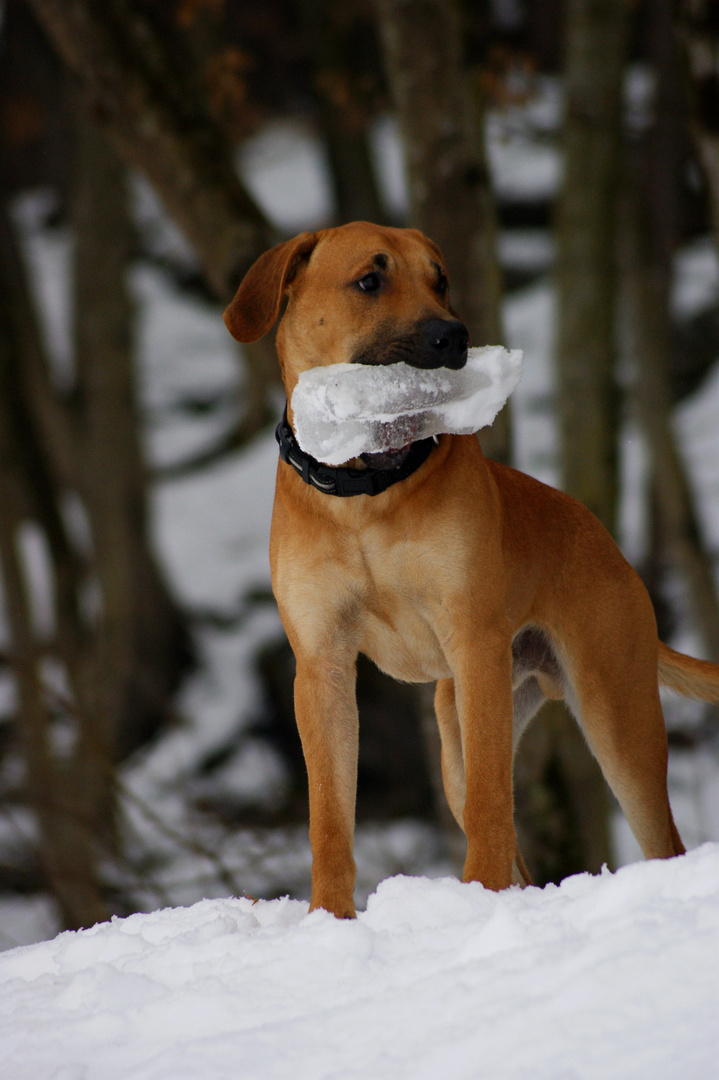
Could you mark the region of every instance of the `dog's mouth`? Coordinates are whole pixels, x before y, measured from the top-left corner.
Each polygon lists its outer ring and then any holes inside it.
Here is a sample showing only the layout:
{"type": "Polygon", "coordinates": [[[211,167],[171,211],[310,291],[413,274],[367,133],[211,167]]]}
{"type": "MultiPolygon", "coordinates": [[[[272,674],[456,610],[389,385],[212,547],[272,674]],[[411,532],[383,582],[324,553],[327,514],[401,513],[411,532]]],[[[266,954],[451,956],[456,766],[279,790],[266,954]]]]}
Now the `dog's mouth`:
{"type": "Polygon", "coordinates": [[[401,448],[384,451],[363,453],[360,459],[370,468],[384,470],[394,469],[402,465],[408,454],[411,448],[411,441],[401,448]]]}

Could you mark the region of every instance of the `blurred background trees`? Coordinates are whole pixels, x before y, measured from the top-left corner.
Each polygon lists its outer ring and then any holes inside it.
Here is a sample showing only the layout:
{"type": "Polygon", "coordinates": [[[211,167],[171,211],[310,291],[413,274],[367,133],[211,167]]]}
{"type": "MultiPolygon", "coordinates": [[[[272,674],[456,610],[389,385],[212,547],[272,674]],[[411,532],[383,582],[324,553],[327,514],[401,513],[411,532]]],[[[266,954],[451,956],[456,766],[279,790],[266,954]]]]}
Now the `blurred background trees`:
{"type": "MultiPolygon", "coordinates": [[[[713,381],[719,349],[719,198],[719,25],[709,0],[605,0],[266,0],[5,0],[0,9],[0,902],[6,944],[149,905],[229,892],[303,892],[308,862],[303,764],[292,713],[292,658],[272,606],[264,547],[276,455],[271,433],[282,399],[271,340],[239,350],[221,334],[221,308],[257,254],[292,232],[359,218],[419,226],[443,247],[454,301],[477,344],[505,341],[525,348],[526,377],[510,409],[480,438],[486,452],[563,486],[588,504],[625,546],[653,592],[662,635],[719,660],[719,628],[714,549],[719,535],[713,381]],[[692,463],[676,431],[675,405],[688,397],[706,403],[708,435],[692,463]]],[[[358,862],[368,885],[389,871],[448,869],[461,852],[443,801],[426,693],[397,685],[362,663],[358,862]]],[[[539,883],[623,857],[613,804],[574,724],[554,706],[523,742],[517,766],[517,824],[530,868],[539,883]]],[[[700,707],[669,713],[690,844],[711,834],[699,807],[717,788],[715,715],[700,707]],[[699,773],[710,778],[699,791],[685,782],[699,773]]]]}

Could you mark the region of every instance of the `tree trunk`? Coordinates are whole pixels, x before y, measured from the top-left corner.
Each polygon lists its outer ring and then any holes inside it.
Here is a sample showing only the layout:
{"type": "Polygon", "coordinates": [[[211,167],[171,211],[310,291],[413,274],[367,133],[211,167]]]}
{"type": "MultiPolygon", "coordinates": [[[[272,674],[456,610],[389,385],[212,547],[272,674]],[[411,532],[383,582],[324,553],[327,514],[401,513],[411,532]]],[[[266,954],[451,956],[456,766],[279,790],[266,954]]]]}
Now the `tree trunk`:
{"type": "Polygon", "coordinates": [[[604,783],[599,765],[587,750],[583,736],[561,702],[549,702],[544,706],[539,720],[529,727],[520,744],[515,765],[515,816],[518,840],[533,882],[541,886],[550,882],[557,884],[568,875],[587,871],[598,873],[607,861],[610,850],[609,819],[602,799],[598,814],[596,792],[605,792],[604,783]]]}
{"type": "Polygon", "coordinates": [[[711,560],[702,539],[692,493],[672,424],[671,366],[672,362],[672,334],[670,308],[673,257],[679,240],[676,216],[676,185],[682,162],[683,137],[686,125],[686,103],[678,68],[677,43],[673,32],[671,0],[655,0],[651,13],[649,45],[656,81],[652,126],[627,162],[621,250],[632,340],[631,345],[637,368],[634,402],[650,454],[656,509],[661,539],[685,581],[690,607],[707,656],[719,659],[719,604],[711,560]]]}
{"type": "Polygon", "coordinates": [[[678,29],[685,46],[692,103],[693,128],[708,187],[711,219],[715,243],[719,252],[719,24],[715,0],[682,0],[678,5],[678,29]]]}
{"type": "MultiPolygon", "coordinates": [[[[18,477],[13,477],[7,454],[8,446],[0,446],[0,570],[7,607],[11,641],[10,652],[18,689],[18,710],[28,806],[35,815],[38,825],[40,858],[50,890],[58,905],[63,926],[68,929],[90,926],[109,917],[97,883],[94,827],[88,822],[86,791],[78,786],[79,776],[73,762],[60,760],[53,754],[50,741],[51,715],[44,702],[40,670],[41,649],[33,634],[27,584],[18,555],[17,540],[22,519],[17,501],[18,477]]],[[[2,423],[7,432],[6,416],[1,416],[2,423]]]]}
{"type": "MultiPolygon", "coordinates": [[[[618,397],[614,378],[615,364],[616,269],[614,259],[618,194],[621,174],[621,134],[622,80],[627,41],[629,6],[625,0],[568,0],[567,11],[565,79],[564,175],[557,216],[557,257],[556,276],[558,300],[557,382],[562,482],[564,489],[588,506],[612,532],[616,515],[618,397]]],[[[517,762],[518,782],[543,793],[524,805],[548,806],[558,823],[554,831],[557,848],[567,855],[550,870],[554,879],[576,871],[578,866],[595,872],[611,860],[608,822],[609,800],[606,784],[564,707],[552,701],[545,706],[539,723],[528,731],[520,747],[517,762]],[[549,750],[540,723],[553,733],[549,750]]],[[[548,818],[540,814],[536,821],[523,813],[519,802],[520,832],[530,837],[528,861],[533,872],[531,849],[547,850],[548,818]]]]}
{"type": "MultiPolygon", "coordinates": [[[[439,245],[447,261],[453,305],[467,325],[474,345],[502,343],[501,302],[502,286],[497,253],[497,219],[484,147],[483,128],[470,92],[463,57],[459,10],[455,0],[377,0],[388,81],[394,98],[403,138],[409,186],[411,222],[439,245]]],[[[509,427],[506,408],[490,428],[481,433],[482,446],[490,457],[506,461],[510,458],[509,427]]]]}
{"type": "Polygon", "coordinates": [[[115,757],[124,757],[153,735],[170,711],[169,700],[190,662],[192,648],[188,631],[165,586],[149,544],[146,505],[146,474],[140,444],[140,420],[132,351],[133,315],[127,280],[132,236],[124,168],[102,134],[91,122],[82,103],[76,103],[76,182],[74,204],[74,318],[77,382],[76,407],[81,448],[81,474],[75,478],[88,510],[102,601],[101,662],[109,744],[115,757]]]}
{"type": "Polygon", "coordinates": [[[338,16],[343,17],[336,4],[321,0],[302,0],[300,6],[314,65],[313,78],[325,146],[328,154],[336,208],[340,223],[358,220],[382,223],[384,217],[368,139],[369,114],[354,83],[348,62],[348,50],[351,46],[337,24],[338,16]]]}
{"type": "Polygon", "coordinates": [[[557,386],[560,425],[562,482],[565,489],[586,505],[613,532],[617,498],[617,413],[615,320],[616,282],[615,249],[617,205],[621,174],[621,107],[629,6],[625,0],[570,0],[567,7],[566,97],[564,131],[564,177],[558,205],[556,282],[558,295],[557,386]]]}
{"type": "Polygon", "coordinates": [[[238,179],[232,161],[232,147],[221,128],[173,64],[169,51],[131,0],[110,0],[101,6],[89,0],[27,0],[64,60],[79,81],[95,120],[104,126],[124,160],[146,174],[168,211],[193,246],[209,283],[223,300],[229,299],[248,266],[273,240],[271,229],[238,179]]]}
{"type": "Polygon", "coordinates": [[[29,355],[40,350],[38,333],[9,221],[3,213],[0,221],[0,558],[11,636],[11,651],[19,692],[19,720],[25,760],[28,801],[38,820],[40,857],[67,928],[90,925],[108,916],[97,878],[98,853],[111,847],[114,815],[113,771],[104,737],[104,724],[96,709],[96,673],[92,645],[79,617],[78,597],[83,581],[82,567],[72,551],[59,510],[52,471],[31,405],[36,357],[29,355]],[[53,746],[50,711],[43,698],[41,649],[31,622],[28,576],[17,551],[19,525],[34,520],[45,537],[54,590],[55,655],[70,682],[74,715],[65,718],[72,730],[71,744],[60,751],[53,746]]]}
{"type": "Polygon", "coordinates": [[[646,190],[635,170],[631,170],[627,188],[623,235],[624,273],[637,374],[634,390],[635,405],[650,454],[654,489],[663,539],[685,582],[691,610],[706,653],[712,659],[719,659],[719,604],[711,561],[703,543],[690,487],[671,421],[672,403],[670,372],[671,348],[667,285],[663,271],[652,249],[646,190]]]}

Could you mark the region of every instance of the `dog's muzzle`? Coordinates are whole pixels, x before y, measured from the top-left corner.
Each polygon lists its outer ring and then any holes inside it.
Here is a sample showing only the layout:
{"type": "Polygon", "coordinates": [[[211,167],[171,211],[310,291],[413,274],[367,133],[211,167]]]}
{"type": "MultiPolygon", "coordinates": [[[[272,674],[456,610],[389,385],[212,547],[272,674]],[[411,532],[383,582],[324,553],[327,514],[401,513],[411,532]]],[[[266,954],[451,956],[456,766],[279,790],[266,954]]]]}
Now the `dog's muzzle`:
{"type": "Polygon", "coordinates": [[[352,363],[374,366],[386,366],[401,362],[420,369],[433,369],[445,367],[457,370],[463,368],[467,361],[467,352],[469,344],[469,333],[461,320],[432,317],[418,322],[409,331],[398,334],[391,322],[383,322],[372,337],[358,346],[351,358],[352,363]]]}
{"type": "Polygon", "coordinates": [[[463,323],[459,320],[431,319],[422,328],[421,347],[414,358],[406,361],[414,366],[428,369],[446,367],[457,370],[465,366],[467,359],[467,352],[469,344],[469,334],[463,323]]]}

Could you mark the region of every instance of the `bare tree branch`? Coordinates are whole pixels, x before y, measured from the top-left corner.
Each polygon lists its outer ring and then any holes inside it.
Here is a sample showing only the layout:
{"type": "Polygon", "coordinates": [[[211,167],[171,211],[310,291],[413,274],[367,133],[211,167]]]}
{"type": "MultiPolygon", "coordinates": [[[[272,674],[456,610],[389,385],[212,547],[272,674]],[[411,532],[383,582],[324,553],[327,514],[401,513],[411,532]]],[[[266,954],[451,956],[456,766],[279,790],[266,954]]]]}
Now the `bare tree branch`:
{"type": "Polygon", "coordinates": [[[96,120],[106,128],[123,158],[146,174],[168,211],[193,246],[208,281],[221,299],[229,299],[246,268],[274,239],[265,218],[238,179],[232,163],[231,144],[199,98],[174,70],[166,49],[150,22],[127,0],[109,0],[101,5],[88,0],[27,0],[63,59],[80,82],[96,120]]]}

